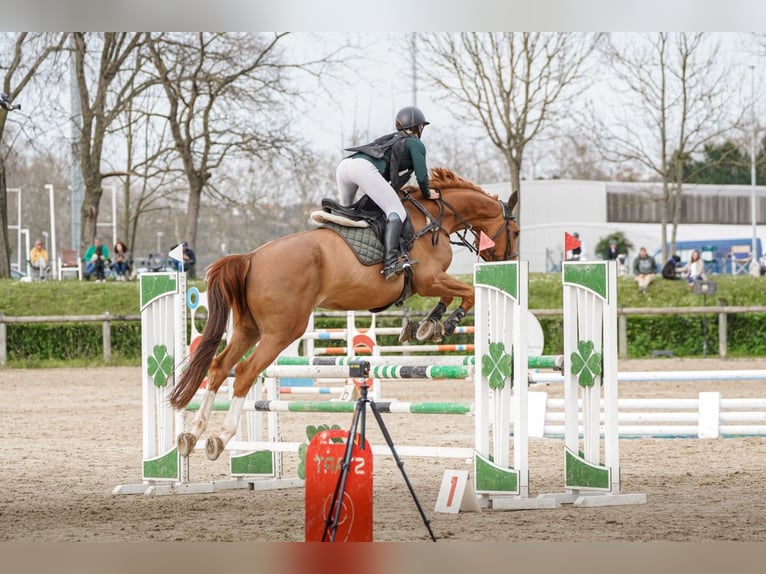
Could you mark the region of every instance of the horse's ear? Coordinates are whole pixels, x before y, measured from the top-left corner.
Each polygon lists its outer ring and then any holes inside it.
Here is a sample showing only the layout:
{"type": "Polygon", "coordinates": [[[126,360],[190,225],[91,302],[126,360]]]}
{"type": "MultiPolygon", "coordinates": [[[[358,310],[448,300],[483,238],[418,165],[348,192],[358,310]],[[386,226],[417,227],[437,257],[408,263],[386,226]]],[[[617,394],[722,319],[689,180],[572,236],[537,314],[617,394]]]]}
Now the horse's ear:
{"type": "Polygon", "coordinates": [[[511,194],[507,203],[507,204],[509,211],[512,211],[516,205],[518,201],[518,196],[519,194],[518,189],[511,194]]]}

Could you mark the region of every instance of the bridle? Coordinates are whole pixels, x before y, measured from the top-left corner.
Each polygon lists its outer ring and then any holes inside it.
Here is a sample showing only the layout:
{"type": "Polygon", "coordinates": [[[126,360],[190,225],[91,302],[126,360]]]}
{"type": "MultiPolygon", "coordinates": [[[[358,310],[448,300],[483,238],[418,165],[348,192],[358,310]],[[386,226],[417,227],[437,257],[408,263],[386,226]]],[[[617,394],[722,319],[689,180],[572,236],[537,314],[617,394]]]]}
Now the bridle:
{"type": "MultiPolygon", "coordinates": [[[[482,251],[486,255],[481,256],[486,260],[491,261],[506,261],[519,258],[518,252],[511,254],[511,236],[516,233],[511,229],[511,221],[516,222],[516,219],[505,202],[499,201],[504,219],[504,222],[501,226],[490,238],[494,243],[497,237],[504,231],[506,240],[504,253],[502,258],[498,258],[493,247],[482,251]]],[[[478,236],[476,240],[478,244],[478,236]]],[[[475,230],[474,235],[476,236],[475,230]]]]}
{"type": "MultiPolygon", "coordinates": [[[[447,236],[451,244],[464,246],[474,253],[478,253],[480,235],[469,222],[465,220],[457,210],[441,196],[435,202],[438,208],[438,217],[434,218],[428,210],[408,193],[404,193],[404,199],[411,201],[425,216],[427,224],[415,234],[414,241],[427,233],[432,233],[432,242],[434,246],[438,243],[439,231],[447,236]],[[449,233],[443,227],[445,207],[449,209],[458,221],[462,223],[463,229],[455,233],[461,241],[453,241],[449,233]],[[469,232],[473,235],[473,241],[469,241],[466,237],[469,232]]],[[[509,207],[503,202],[499,200],[504,221],[499,228],[490,238],[494,242],[504,231],[506,240],[503,257],[499,258],[496,254],[494,247],[482,251],[479,255],[486,261],[505,261],[518,258],[518,252],[511,254],[511,239],[514,232],[511,228],[511,221],[515,222],[516,220],[509,207]]]]}

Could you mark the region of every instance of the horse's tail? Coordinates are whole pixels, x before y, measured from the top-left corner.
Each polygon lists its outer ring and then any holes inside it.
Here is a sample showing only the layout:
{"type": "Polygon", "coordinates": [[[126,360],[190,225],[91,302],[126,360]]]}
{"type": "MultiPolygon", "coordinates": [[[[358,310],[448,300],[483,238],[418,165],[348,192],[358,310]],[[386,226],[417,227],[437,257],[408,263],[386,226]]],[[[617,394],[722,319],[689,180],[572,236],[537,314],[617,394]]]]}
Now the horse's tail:
{"type": "Polygon", "coordinates": [[[203,330],[200,343],[190,359],[188,366],[182,373],[169,395],[169,403],[176,409],[182,409],[190,402],[201,385],[212,361],[218,349],[229,319],[229,311],[233,308],[235,320],[246,310],[246,280],[250,265],[250,257],[246,255],[230,255],[220,259],[211,265],[206,271],[208,307],[208,319],[203,330]]]}

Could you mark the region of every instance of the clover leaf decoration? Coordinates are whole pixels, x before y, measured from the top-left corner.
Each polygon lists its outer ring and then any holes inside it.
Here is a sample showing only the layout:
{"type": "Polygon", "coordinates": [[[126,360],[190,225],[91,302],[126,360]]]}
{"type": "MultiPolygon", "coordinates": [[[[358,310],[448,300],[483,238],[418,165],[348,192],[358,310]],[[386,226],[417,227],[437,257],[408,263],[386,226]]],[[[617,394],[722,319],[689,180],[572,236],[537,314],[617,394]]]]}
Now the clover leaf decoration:
{"type": "MultiPolygon", "coordinates": [[[[512,355],[506,352],[504,343],[499,342],[489,344],[489,353],[482,356],[482,375],[489,379],[489,387],[495,390],[499,390],[503,388],[505,383],[505,379],[512,376],[512,355]]],[[[512,378],[511,379],[511,388],[513,385],[512,378]]]]}
{"type": "Polygon", "coordinates": [[[169,378],[173,371],[173,358],[167,352],[167,347],[164,345],[155,345],[153,348],[153,354],[146,359],[148,363],[147,374],[153,378],[155,387],[166,387],[169,378]]]}
{"type": "MultiPolygon", "coordinates": [[[[336,424],[330,426],[326,424],[322,424],[317,426],[309,425],[306,428],[306,434],[308,441],[300,444],[298,449],[299,463],[297,473],[300,479],[305,480],[306,476],[306,456],[309,444],[316,434],[325,430],[334,430],[342,428],[336,424]]],[[[337,443],[343,443],[343,438],[333,438],[330,442],[337,443]]]]}
{"type": "Polygon", "coordinates": [[[591,341],[578,341],[578,351],[571,354],[571,363],[572,373],[578,376],[578,384],[582,387],[592,387],[596,376],[602,375],[602,354],[594,351],[594,343],[591,341]]]}

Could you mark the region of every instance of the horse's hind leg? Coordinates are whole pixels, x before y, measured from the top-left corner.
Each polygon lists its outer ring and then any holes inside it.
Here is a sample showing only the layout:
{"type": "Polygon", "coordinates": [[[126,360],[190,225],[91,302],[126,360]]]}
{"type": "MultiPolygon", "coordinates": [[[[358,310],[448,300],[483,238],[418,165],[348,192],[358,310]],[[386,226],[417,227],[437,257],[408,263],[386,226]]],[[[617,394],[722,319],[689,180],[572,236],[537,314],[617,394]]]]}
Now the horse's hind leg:
{"type": "Polygon", "coordinates": [[[264,337],[259,343],[252,355],[236,367],[233,396],[226,416],[219,434],[209,436],[206,445],[206,455],[209,460],[215,460],[220,456],[229,440],[236,434],[239,425],[239,421],[247,393],[255,380],[263,371],[267,367],[275,361],[281,351],[285,349],[295,337],[289,338],[275,342],[264,337]]]}
{"type": "Polygon", "coordinates": [[[189,456],[200,437],[207,427],[217,391],[228,377],[231,370],[236,363],[255,343],[258,337],[257,331],[236,330],[231,340],[220,354],[214,358],[208,372],[207,382],[203,393],[200,406],[193,419],[186,430],[178,435],[177,440],[178,451],[181,456],[189,456]]]}

